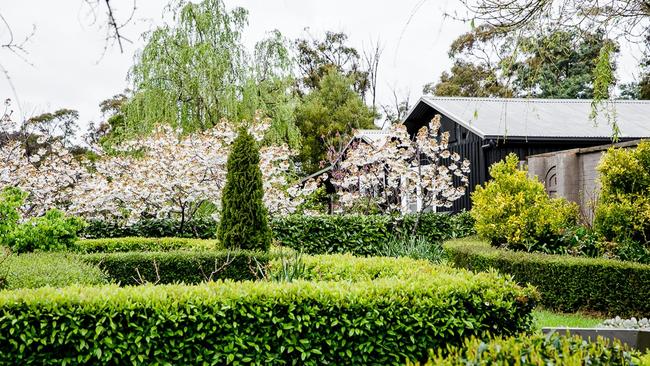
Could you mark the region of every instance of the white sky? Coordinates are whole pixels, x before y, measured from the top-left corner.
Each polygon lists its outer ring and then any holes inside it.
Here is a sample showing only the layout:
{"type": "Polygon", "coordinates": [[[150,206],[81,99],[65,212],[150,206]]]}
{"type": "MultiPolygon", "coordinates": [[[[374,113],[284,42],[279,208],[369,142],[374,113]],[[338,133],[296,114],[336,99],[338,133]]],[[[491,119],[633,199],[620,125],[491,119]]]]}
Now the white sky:
{"type": "MultiPolygon", "coordinates": [[[[141,33],[162,22],[163,9],[169,0],[139,0],[134,20],[122,33],[134,43],[126,44],[123,54],[116,45],[108,49],[103,57],[105,30],[100,28],[103,18],[94,25],[92,13],[82,0],[0,0],[0,12],[9,22],[17,38],[30,33],[33,25],[37,29],[27,45],[26,62],[5,51],[0,51],[0,64],[6,68],[15,87],[21,108],[15,108],[15,116],[29,116],[61,108],[77,109],[80,113],[80,124],[83,130],[88,122],[101,120],[98,103],[128,87],[126,75],[133,62],[134,53],[143,47],[141,33]]],[[[379,73],[378,102],[392,103],[392,89],[396,88],[403,97],[410,91],[411,101],[419,99],[424,84],[438,79],[441,72],[449,68],[451,64],[447,56],[448,45],[459,35],[470,30],[469,25],[442,17],[445,12],[463,11],[458,0],[327,0],[225,0],[228,7],[242,6],[249,10],[249,25],[244,35],[244,41],[250,47],[270,30],[278,29],[290,40],[305,35],[304,28],[309,26],[311,34],[320,35],[326,30],[345,31],[350,37],[350,43],[360,50],[379,38],[384,47],[379,73]]],[[[634,60],[629,57],[621,62],[619,73],[623,79],[632,79],[634,60]]],[[[0,98],[16,99],[7,81],[3,77],[0,81],[0,98]]],[[[131,0],[112,1],[120,11],[130,12],[131,0]]],[[[0,34],[0,40],[6,39],[7,34],[0,34]]]]}

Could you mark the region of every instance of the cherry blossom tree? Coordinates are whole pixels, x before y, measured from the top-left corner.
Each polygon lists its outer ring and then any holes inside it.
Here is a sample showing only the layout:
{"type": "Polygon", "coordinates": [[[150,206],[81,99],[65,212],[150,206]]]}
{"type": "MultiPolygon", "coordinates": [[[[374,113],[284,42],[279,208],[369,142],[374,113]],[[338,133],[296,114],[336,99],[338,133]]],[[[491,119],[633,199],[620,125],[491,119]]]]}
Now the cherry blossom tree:
{"type": "Polygon", "coordinates": [[[338,162],[336,167],[331,173],[331,181],[337,190],[342,208],[349,208],[360,202],[373,203],[384,212],[407,212],[409,200],[414,199],[418,200],[417,213],[437,207],[451,207],[453,202],[465,194],[469,180],[470,164],[469,160],[461,160],[459,154],[450,152],[448,148],[449,132],[441,132],[440,116],[436,115],[428,125],[421,128],[412,139],[403,124],[394,124],[388,130],[384,141],[377,143],[356,142],[345,151],[345,157],[338,162]],[[456,177],[459,184],[453,184],[456,177]]]}

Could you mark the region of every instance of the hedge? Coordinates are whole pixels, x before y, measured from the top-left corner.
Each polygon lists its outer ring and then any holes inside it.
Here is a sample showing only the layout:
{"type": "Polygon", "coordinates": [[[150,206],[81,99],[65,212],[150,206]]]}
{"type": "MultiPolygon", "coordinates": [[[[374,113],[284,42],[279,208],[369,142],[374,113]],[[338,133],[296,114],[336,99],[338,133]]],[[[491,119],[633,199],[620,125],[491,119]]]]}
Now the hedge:
{"type": "Polygon", "coordinates": [[[118,222],[99,220],[93,220],[89,221],[87,226],[79,233],[80,237],[92,239],[103,238],[136,237],[178,237],[208,239],[212,239],[216,238],[218,222],[212,219],[194,219],[181,224],[180,220],[170,219],[143,219],[133,224],[126,224],[118,222]]]}
{"type": "Polygon", "coordinates": [[[76,255],[68,253],[24,253],[26,254],[10,255],[0,266],[0,289],[36,288],[45,286],[60,287],[76,284],[95,285],[105,284],[109,282],[108,276],[94,265],[80,260],[76,255]]]}
{"type": "MultiPolygon", "coordinates": [[[[292,248],[311,254],[340,253],[352,253],[358,255],[377,255],[380,247],[394,235],[402,233],[410,235],[417,219],[417,215],[412,214],[403,216],[373,215],[329,215],[313,216],[295,215],[279,218],[272,221],[272,228],[276,240],[283,245],[292,248]]],[[[473,233],[473,222],[468,213],[453,215],[442,213],[424,213],[420,217],[415,235],[424,237],[432,243],[451,238],[467,236],[473,233]]]]}
{"type": "MultiPolygon", "coordinates": [[[[521,288],[511,281],[496,274],[477,274],[407,259],[382,259],[381,266],[388,266],[385,277],[368,280],[270,282],[266,281],[246,282],[219,281],[196,286],[170,285],[127,287],[71,287],[57,290],[49,288],[0,292],[0,363],[28,365],[97,364],[168,365],[185,364],[281,364],[304,365],[338,364],[389,365],[403,364],[406,359],[426,360],[427,350],[450,344],[460,344],[466,336],[495,334],[512,335],[529,329],[536,293],[531,287],[521,288]]],[[[342,278],[376,259],[340,256],[317,266],[342,278]],[[330,263],[339,263],[338,268],[331,268],[330,263]]]]}
{"type": "Polygon", "coordinates": [[[269,254],[245,251],[222,251],[191,251],[103,253],[80,255],[82,261],[97,266],[107,274],[111,280],[123,286],[147,283],[166,284],[178,283],[195,284],[209,280],[228,279],[239,281],[256,279],[262,275],[258,270],[258,266],[266,266],[273,255],[269,254]]]}
{"type": "Polygon", "coordinates": [[[133,251],[160,251],[183,250],[211,250],[220,249],[221,247],[217,240],[210,240],[183,238],[153,238],[131,237],[126,237],[122,238],[83,239],[76,242],[71,250],[79,252],[90,253],[126,252],[133,251]]]}
{"type": "Polygon", "coordinates": [[[601,338],[587,342],[578,336],[567,336],[553,333],[549,335],[534,334],[536,335],[505,338],[500,337],[486,341],[474,338],[468,340],[460,347],[456,346],[452,347],[444,354],[435,355],[424,366],[472,366],[503,365],[559,365],[568,366],[599,365],[624,366],[641,364],[639,351],[634,351],[624,346],[618,341],[611,341],[601,338]]]}
{"type": "Polygon", "coordinates": [[[458,267],[477,271],[481,271],[493,268],[513,276],[515,280],[521,283],[529,283],[537,287],[541,294],[541,303],[548,308],[566,312],[574,312],[580,310],[597,311],[613,315],[642,317],[650,315],[650,302],[648,298],[650,291],[650,265],[606,259],[578,257],[510,251],[491,247],[488,243],[472,239],[449,241],[443,245],[452,263],[458,267]]]}

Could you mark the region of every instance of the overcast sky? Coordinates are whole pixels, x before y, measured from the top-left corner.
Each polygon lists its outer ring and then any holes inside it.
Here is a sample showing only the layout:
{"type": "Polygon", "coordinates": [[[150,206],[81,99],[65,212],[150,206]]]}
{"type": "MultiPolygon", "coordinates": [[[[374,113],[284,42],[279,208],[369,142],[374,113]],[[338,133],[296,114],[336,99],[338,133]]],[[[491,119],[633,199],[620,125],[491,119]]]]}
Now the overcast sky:
{"type": "MultiPolygon", "coordinates": [[[[34,0],[4,1],[0,2],[0,12],[9,22],[17,38],[30,33],[33,26],[37,27],[34,35],[26,45],[27,53],[24,60],[0,50],[0,64],[8,71],[20,102],[20,109],[16,108],[15,116],[28,116],[61,108],[75,109],[80,111],[80,125],[101,120],[98,103],[128,87],[127,72],[132,65],[135,52],[143,47],[141,33],[161,23],[163,11],[168,0],[138,0],[134,19],[122,33],[134,43],[127,43],[122,54],[116,45],[105,50],[105,31],[102,18],[93,24],[93,13],[82,0],[64,0],[54,1],[34,0]]],[[[320,35],[326,30],[345,31],[350,37],[350,43],[360,50],[379,38],[384,47],[379,73],[379,103],[391,103],[392,89],[396,88],[402,96],[410,92],[412,101],[419,99],[423,84],[437,79],[442,71],[450,67],[447,51],[450,43],[459,35],[470,30],[469,25],[446,18],[442,14],[463,10],[457,0],[327,0],[225,0],[228,7],[242,6],[249,10],[249,25],[244,34],[244,41],[250,47],[270,30],[278,29],[290,40],[305,35],[304,29],[309,26],[311,34],[320,35]]],[[[16,99],[7,81],[3,77],[0,81],[0,97],[16,99]]],[[[630,79],[634,71],[623,66],[634,64],[631,60],[624,60],[619,72],[624,79],[630,79]]],[[[122,13],[118,17],[130,10],[131,0],[113,1],[122,13]]]]}

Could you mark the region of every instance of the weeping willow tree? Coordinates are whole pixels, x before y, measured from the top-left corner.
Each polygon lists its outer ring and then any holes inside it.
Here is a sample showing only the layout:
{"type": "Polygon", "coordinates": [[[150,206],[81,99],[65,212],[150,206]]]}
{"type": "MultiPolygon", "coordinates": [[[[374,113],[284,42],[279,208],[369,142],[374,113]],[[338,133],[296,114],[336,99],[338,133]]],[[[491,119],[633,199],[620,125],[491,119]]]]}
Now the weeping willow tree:
{"type": "Polygon", "coordinates": [[[133,95],[123,108],[124,122],[111,133],[116,138],[145,134],[157,123],[167,123],[186,132],[209,128],[223,118],[234,121],[251,120],[256,110],[260,110],[274,121],[269,133],[271,142],[287,142],[294,147],[299,144],[299,133],[293,122],[293,110],[296,104],[290,90],[293,80],[291,62],[285,39],[276,30],[257,44],[252,55],[244,47],[241,38],[248,21],[248,12],[242,8],[227,9],[222,0],[205,0],[196,4],[183,0],[175,0],[166,7],[172,16],[173,22],[145,34],[147,42],[145,47],[136,57],[136,63],[131,70],[129,76],[132,83],[133,95]]]}

